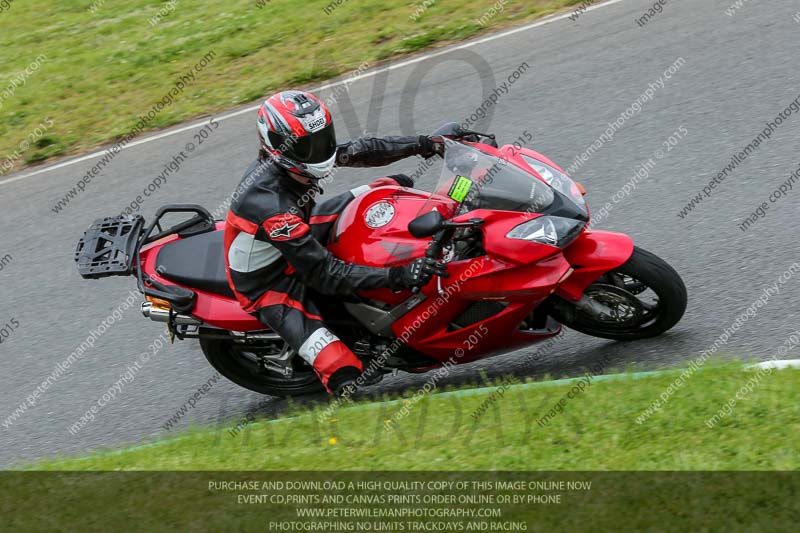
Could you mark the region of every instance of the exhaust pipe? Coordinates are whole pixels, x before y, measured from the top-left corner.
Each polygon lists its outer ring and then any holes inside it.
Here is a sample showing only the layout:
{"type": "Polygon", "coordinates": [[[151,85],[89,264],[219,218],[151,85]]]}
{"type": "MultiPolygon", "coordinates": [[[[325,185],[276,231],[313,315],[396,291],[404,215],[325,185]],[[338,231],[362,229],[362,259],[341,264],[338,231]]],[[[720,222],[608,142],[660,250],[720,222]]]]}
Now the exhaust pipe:
{"type": "MultiPolygon", "coordinates": [[[[154,307],[152,302],[143,302],[141,306],[141,311],[144,317],[152,320],[156,322],[169,323],[170,311],[160,307],[154,307]]],[[[188,315],[179,314],[172,316],[176,325],[192,325],[197,326],[202,325],[202,322],[188,315]]]]}
{"type": "Polygon", "coordinates": [[[232,337],[242,340],[283,340],[277,333],[271,332],[261,332],[255,333],[231,331],[230,333],[232,337]]]}

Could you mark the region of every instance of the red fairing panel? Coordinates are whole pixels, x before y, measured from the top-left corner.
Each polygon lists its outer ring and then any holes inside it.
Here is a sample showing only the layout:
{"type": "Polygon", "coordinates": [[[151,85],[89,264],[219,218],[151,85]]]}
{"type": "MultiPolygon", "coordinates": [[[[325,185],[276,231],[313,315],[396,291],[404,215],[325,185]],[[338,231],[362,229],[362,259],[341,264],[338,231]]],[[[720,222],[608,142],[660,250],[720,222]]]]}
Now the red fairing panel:
{"type": "Polygon", "coordinates": [[[536,305],[527,304],[511,304],[503,311],[481,322],[450,332],[443,328],[439,331],[407,342],[408,346],[444,363],[450,361],[454,364],[461,364],[483,359],[494,355],[528,347],[535,343],[560,334],[560,326],[552,331],[537,334],[525,333],[518,330],[520,324],[536,305]]]}
{"type": "Polygon", "coordinates": [[[473,218],[479,218],[484,220],[481,230],[483,234],[483,246],[488,254],[515,265],[527,265],[561,253],[558,248],[542,244],[507,238],[506,235],[517,226],[543,215],[536,213],[490,210],[479,209],[471,211],[455,218],[455,222],[465,222],[473,218]]]}
{"type": "MultiPolygon", "coordinates": [[[[555,335],[558,331],[534,335],[518,331],[518,327],[525,317],[554,291],[558,282],[570,269],[569,263],[558,253],[550,258],[535,264],[518,265],[487,257],[448,263],[450,278],[442,279],[441,288],[434,282],[422,290],[428,298],[392,325],[395,335],[411,347],[443,362],[455,357],[454,361],[462,363],[482,358],[489,355],[527,346],[536,341],[555,335]],[[506,305],[505,310],[481,322],[453,331],[448,331],[450,323],[476,302],[497,302],[506,305]],[[475,343],[480,336],[480,349],[475,343]]],[[[405,291],[399,301],[405,301],[411,294],[405,291]]]]}
{"type": "Polygon", "coordinates": [[[564,251],[564,256],[575,270],[572,275],[559,286],[557,293],[566,298],[576,301],[580,299],[585,289],[602,275],[626,263],[630,258],[634,249],[633,240],[627,235],[603,231],[585,231],[569,246],[564,251]]]}
{"type": "Polygon", "coordinates": [[[268,329],[259,320],[244,311],[238,301],[192,288],[197,294],[197,301],[193,315],[207,324],[232,331],[248,332],[268,329]]]}

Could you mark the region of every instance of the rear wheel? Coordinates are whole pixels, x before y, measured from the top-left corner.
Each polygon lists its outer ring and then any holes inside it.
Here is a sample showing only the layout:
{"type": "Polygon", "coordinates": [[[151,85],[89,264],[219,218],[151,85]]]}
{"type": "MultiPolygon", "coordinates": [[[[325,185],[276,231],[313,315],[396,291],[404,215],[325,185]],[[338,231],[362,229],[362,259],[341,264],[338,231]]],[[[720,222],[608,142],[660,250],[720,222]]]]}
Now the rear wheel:
{"type": "Polygon", "coordinates": [[[554,301],[552,315],[563,324],[572,329],[594,337],[617,340],[633,340],[653,337],[665,332],[679,322],[685,311],[687,303],[687,293],[686,288],[678,273],[668,264],[657,256],[637,247],[628,261],[617,269],[604,275],[586,289],[580,302],[569,302],[560,298],[554,301]]]}
{"type": "Polygon", "coordinates": [[[323,392],[324,388],[317,375],[309,365],[290,350],[283,340],[260,341],[256,344],[248,344],[243,341],[200,337],[200,344],[204,354],[208,361],[220,374],[240,386],[262,394],[281,397],[309,395],[323,392]]]}

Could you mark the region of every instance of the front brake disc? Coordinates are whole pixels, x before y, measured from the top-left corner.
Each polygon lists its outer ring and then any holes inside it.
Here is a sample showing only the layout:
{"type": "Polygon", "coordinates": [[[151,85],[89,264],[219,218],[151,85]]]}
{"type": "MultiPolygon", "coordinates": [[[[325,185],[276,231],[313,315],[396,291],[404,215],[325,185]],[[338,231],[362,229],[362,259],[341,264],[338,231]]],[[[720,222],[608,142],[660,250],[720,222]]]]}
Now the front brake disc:
{"type": "Polygon", "coordinates": [[[632,293],[615,285],[601,284],[593,284],[584,292],[584,296],[577,305],[578,311],[599,323],[613,327],[630,327],[640,324],[646,318],[647,310],[641,301],[632,293]]]}

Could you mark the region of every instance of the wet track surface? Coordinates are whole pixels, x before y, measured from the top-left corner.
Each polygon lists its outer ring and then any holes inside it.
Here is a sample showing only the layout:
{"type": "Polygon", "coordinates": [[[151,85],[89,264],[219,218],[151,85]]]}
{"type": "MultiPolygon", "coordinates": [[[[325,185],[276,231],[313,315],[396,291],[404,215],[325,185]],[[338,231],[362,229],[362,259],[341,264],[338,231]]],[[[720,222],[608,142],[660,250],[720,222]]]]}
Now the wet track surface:
{"type": "MultiPolygon", "coordinates": [[[[662,337],[634,343],[608,342],[570,332],[532,364],[524,359],[537,348],[456,368],[442,385],[480,381],[479,368],[489,376],[568,376],[582,373],[596,361],[608,359],[607,372],[624,368],[650,369],[684,364],[709,346],[798,259],[796,225],[800,191],[790,190],[774,203],[768,198],[799,166],[800,113],[793,112],[683,219],[678,212],[800,95],[799,23],[793,18],[800,5],[787,0],[746,4],[732,16],[725,15],[730,1],[670,2],[643,26],[636,22],[652,5],[652,1],[626,0],[600,9],[451,52],[354,82],[333,107],[340,141],[365,131],[382,135],[431,132],[444,122],[469,118],[489,95],[524,63],[523,72],[473,128],[497,133],[500,143],[515,141],[526,130],[534,136],[529,145],[567,167],[623,115],[623,124],[573,174],[588,190],[587,199],[596,215],[607,202],[612,207],[596,226],[632,234],[637,244],[663,257],[681,273],[689,290],[689,308],[681,324],[662,337]],[[769,204],[766,214],[744,232],[738,227],[763,201],[769,204]]],[[[199,203],[213,210],[231,193],[255,153],[254,112],[227,119],[204,142],[187,151],[196,131],[187,131],[124,150],[67,208],[57,214],[50,209],[97,160],[86,161],[0,186],[0,324],[11,326],[0,347],[3,381],[0,420],[4,419],[123,302],[134,285],[133,279],[80,280],[72,258],[76,241],[95,218],[120,213],[182,150],[187,158],[140,210],[148,219],[162,203],[199,203]]],[[[0,465],[11,466],[58,454],[79,454],[168,434],[161,427],[213,373],[195,341],[181,342],[160,351],[77,436],[67,429],[113,385],[163,328],[140,317],[137,301],[85,354],[51,385],[17,420],[0,428],[0,465]]],[[[721,357],[769,358],[792,332],[799,328],[796,300],[800,279],[789,275],[720,350],[721,357]]],[[[285,402],[269,400],[220,379],[179,425],[235,420],[255,407],[262,413],[278,412],[285,402]]],[[[326,193],[342,191],[388,173],[414,173],[420,160],[411,159],[382,170],[342,171],[326,193]]],[[[424,384],[426,376],[399,374],[374,387],[375,392],[392,394],[424,384]]],[[[417,180],[419,188],[431,187],[437,177],[436,168],[417,180]]]]}

